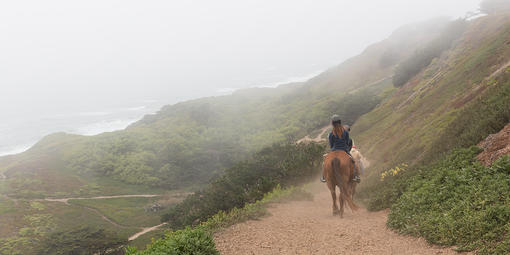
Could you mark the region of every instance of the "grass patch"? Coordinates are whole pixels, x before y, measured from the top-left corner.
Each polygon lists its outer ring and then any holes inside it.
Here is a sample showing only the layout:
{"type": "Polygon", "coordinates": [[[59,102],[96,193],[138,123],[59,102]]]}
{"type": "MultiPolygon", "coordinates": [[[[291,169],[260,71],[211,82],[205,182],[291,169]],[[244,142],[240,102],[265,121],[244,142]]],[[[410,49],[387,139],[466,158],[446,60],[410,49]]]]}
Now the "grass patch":
{"type": "Polygon", "coordinates": [[[136,227],[147,227],[157,225],[160,223],[161,214],[157,212],[152,212],[146,209],[160,198],[131,197],[133,198],[120,198],[98,199],[69,200],[72,205],[73,204],[96,209],[108,218],[121,225],[136,227]]]}
{"type": "Polygon", "coordinates": [[[14,209],[13,204],[14,206],[14,202],[8,199],[0,197],[0,215],[5,213],[12,212],[14,209]]]}
{"type": "Polygon", "coordinates": [[[510,157],[506,156],[494,163],[492,167],[485,167],[476,160],[476,156],[481,150],[475,146],[468,149],[456,150],[445,159],[433,165],[415,170],[416,174],[408,180],[410,184],[407,189],[393,205],[387,222],[388,226],[397,230],[401,233],[424,237],[429,242],[441,245],[457,245],[461,251],[477,250],[481,254],[510,254],[510,238],[508,234],[510,230],[510,157]]]}

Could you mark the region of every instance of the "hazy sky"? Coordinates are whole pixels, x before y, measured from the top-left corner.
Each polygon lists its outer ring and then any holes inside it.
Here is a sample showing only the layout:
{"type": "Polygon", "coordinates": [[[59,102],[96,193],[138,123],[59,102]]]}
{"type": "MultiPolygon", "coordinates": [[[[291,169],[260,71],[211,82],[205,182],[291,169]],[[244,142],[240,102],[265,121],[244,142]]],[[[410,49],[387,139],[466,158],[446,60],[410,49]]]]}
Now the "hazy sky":
{"type": "Polygon", "coordinates": [[[184,99],[208,95],[216,95],[231,88],[262,86],[309,76],[336,64],[360,52],[369,44],[383,39],[401,25],[442,15],[457,17],[477,8],[479,0],[315,0],[311,1],[287,0],[176,1],[172,0],[120,1],[103,0],[71,1],[39,0],[25,1],[0,1],[0,117],[17,115],[27,119],[36,114],[42,115],[70,111],[92,111],[111,106],[142,104],[150,99],[169,103],[184,99]]]}

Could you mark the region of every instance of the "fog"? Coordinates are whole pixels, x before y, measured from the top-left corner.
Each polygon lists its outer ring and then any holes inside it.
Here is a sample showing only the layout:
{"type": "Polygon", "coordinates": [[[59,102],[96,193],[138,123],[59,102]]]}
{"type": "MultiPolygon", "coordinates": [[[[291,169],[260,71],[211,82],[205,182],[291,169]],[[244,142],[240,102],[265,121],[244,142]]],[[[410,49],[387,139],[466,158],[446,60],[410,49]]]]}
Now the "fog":
{"type": "Polygon", "coordinates": [[[355,1],[347,0],[302,1],[294,0],[262,1],[258,0],[242,1],[126,1],[99,0],[79,1],[29,1],[17,0],[0,2],[0,119],[0,154],[21,150],[47,133],[63,131],[88,135],[122,128],[147,113],[155,111],[162,105],[193,98],[226,94],[236,89],[257,86],[272,86],[284,82],[304,80],[362,51],[367,45],[383,39],[401,25],[440,16],[461,17],[468,11],[476,10],[480,0],[390,0],[386,1],[374,0],[355,1]]]}

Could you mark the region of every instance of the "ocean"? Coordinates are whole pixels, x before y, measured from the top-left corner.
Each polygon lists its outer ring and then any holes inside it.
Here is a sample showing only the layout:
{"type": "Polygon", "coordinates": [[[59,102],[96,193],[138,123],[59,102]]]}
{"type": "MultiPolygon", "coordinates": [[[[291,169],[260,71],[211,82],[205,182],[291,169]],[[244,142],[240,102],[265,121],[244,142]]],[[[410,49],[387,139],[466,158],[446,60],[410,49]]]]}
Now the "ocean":
{"type": "Polygon", "coordinates": [[[157,112],[164,104],[154,100],[148,100],[141,104],[123,107],[109,108],[99,111],[59,112],[47,114],[34,114],[34,116],[24,116],[17,118],[4,118],[0,124],[0,156],[15,154],[20,153],[28,149],[40,140],[47,135],[58,132],[62,132],[90,136],[102,133],[125,129],[129,125],[139,120],[145,115],[157,112]]]}

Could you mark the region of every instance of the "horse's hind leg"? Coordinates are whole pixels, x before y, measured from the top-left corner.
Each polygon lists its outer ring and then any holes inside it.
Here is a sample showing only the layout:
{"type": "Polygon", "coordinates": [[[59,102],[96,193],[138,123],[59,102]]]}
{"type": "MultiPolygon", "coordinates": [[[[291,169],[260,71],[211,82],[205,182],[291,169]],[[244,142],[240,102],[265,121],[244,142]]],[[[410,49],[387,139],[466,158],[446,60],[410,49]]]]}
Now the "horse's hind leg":
{"type": "Polygon", "coordinates": [[[341,218],[343,218],[344,208],[344,202],[345,202],[343,197],[344,195],[341,191],[340,189],[339,199],[340,209],[340,213],[339,213],[341,218]]]}
{"type": "Polygon", "coordinates": [[[333,215],[337,215],[339,213],[338,208],[336,202],[336,187],[334,186],[331,188],[330,186],[331,197],[332,195],[333,209],[333,215]]]}

